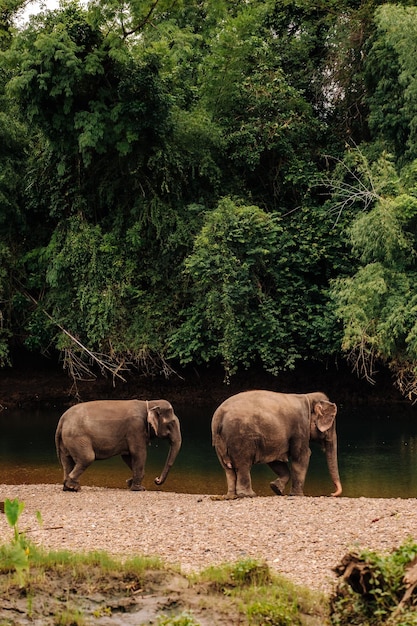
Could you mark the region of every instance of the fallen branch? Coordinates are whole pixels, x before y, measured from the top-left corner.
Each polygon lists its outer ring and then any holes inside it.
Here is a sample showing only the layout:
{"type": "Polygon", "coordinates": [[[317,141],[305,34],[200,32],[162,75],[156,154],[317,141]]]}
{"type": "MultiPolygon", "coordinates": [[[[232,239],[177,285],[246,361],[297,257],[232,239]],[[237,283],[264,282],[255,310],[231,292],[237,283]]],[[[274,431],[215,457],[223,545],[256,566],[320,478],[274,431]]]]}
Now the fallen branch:
{"type": "MultiPolygon", "coordinates": [[[[67,330],[48,313],[31,294],[24,290],[22,290],[23,295],[45,314],[45,316],[74,344],[94,363],[99,366],[101,372],[110,372],[114,380],[116,377],[126,383],[126,379],[121,375],[120,371],[122,368],[120,363],[116,363],[110,357],[89,350],[83,343],[67,330]]],[[[83,371],[94,378],[96,377],[84,361],[75,355],[73,351],[68,349],[64,361],[65,367],[68,367],[73,380],[85,380],[79,373],[83,371]]]]}

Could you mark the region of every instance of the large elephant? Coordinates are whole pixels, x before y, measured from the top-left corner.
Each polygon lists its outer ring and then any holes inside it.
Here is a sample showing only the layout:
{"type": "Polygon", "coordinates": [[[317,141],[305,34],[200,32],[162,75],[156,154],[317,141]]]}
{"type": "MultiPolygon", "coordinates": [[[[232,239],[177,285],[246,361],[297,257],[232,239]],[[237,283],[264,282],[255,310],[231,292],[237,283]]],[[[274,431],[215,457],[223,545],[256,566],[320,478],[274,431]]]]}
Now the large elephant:
{"type": "Polygon", "coordinates": [[[164,468],[159,478],[155,478],[155,483],[160,485],[164,482],[181,446],[181,436],[180,423],[170,403],[165,400],[144,401],[140,400],[104,400],[81,403],[70,408],[61,416],[56,431],[55,439],[57,454],[64,470],[63,491],[80,491],[79,477],[95,459],[106,459],[119,454],[132,471],[132,477],[126,482],[132,491],[144,491],[142,484],[147,453],[147,447],[152,437],[167,438],[171,444],[164,468]]]}
{"type": "Polygon", "coordinates": [[[309,445],[310,440],[321,442],[326,454],[330,475],[336,489],[331,495],[338,496],[343,492],[338,469],[335,419],[337,408],[324,393],[287,394],[261,390],[253,390],[231,396],[218,407],[213,416],[212,423],[212,441],[221,464],[225,470],[228,491],[224,499],[256,495],[252,488],[250,471],[253,464],[260,463],[267,463],[278,477],[270,485],[275,494],[282,495],[291,476],[291,495],[302,495],[311,452],[309,445]]]}

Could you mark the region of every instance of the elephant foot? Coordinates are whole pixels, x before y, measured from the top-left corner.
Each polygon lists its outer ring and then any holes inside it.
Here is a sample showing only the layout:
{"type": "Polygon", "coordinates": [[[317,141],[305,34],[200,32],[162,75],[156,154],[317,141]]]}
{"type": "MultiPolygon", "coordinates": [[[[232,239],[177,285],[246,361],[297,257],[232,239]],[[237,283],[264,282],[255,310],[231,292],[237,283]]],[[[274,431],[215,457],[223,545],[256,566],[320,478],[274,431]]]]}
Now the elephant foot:
{"type": "Polygon", "coordinates": [[[69,480],[65,480],[63,484],[63,491],[75,492],[79,492],[81,490],[81,486],[77,483],[73,482],[69,480]]]}
{"type": "Polygon", "coordinates": [[[146,489],[140,484],[135,484],[133,480],[133,478],[130,478],[126,480],[127,488],[133,491],[143,491],[146,489]]]}
{"type": "Polygon", "coordinates": [[[252,498],[257,497],[257,494],[253,491],[249,492],[243,492],[237,493],[237,498],[252,498]]]}
{"type": "Polygon", "coordinates": [[[129,488],[130,488],[131,491],[144,491],[147,489],[141,485],[137,485],[132,483],[129,488]]]}
{"type": "Polygon", "coordinates": [[[233,500],[238,499],[238,496],[235,494],[227,494],[223,495],[216,495],[210,496],[210,499],[214,501],[220,501],[233,500]]]}
{"type": "Polygon", "coordinates": [[[270,485],[271,490],[277,495],[279,496],[283,496],[284,495],[284,491],[275,483],[277,482],[271,482],[270,485]]]}

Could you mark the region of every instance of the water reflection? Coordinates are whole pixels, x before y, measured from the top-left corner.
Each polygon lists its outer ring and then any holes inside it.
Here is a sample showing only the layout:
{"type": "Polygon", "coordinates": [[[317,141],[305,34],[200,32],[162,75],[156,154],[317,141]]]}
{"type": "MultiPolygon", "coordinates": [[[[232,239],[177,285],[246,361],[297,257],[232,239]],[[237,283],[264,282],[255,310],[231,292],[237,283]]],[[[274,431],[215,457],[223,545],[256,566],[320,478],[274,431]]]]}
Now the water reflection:
{"type": "MultiPolygon", "coordinates": [[[[417,497],[417,409],[408,406],[376,408],[375,409],[339,407],[338,418],[339,466],[345,497],[417,497]]],[[[62,411],[57,410],[5,410],[0,413],[0,483],[12,484],[27,483],[61,483],[62,472],[56,457],[54,441],[55,428],[62,411]]],[[[183,446],[162,490],[190,493],[224,493],[226,484],[224,475],[211,444],[210,423],[214,407],[193,409],[176,405],[175,410],[181,421],[183,434],[183,446]]],[[[104,461],[96,462],[82,475],[81,484],[125,489],[125,481],[129,476],[129,470],[119,457],[104,461]]],[[[328,475],[325,457],[319,448],[312,443],[312,454],[305,490],[308,495],[328,495],[332,490],[332,484],[328,475]]],[[[147,489],[157,489],[153,482],[154,477],[159,475],[165,461],[168,443],[158,440],[149,449],[144,483],[147,489]]],[[[273,495],[268,486],[274,475],[267,466],[255,466],[252,471],[254,489],[260,495],[273,495]]]]}

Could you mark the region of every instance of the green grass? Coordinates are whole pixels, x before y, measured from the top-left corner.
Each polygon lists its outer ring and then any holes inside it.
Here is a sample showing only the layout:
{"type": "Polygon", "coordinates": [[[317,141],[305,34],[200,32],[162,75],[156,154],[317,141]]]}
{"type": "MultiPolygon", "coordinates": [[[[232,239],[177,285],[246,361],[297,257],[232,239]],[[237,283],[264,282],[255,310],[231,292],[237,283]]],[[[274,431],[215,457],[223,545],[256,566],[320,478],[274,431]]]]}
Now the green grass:
{"type": "Polygon", "coordinates": [[[324,626],[327,621],[327,612],[328,602],[324,595],[295,585],[283,577],[272,573],[266,563],[251,559],[247,559],[235,563],[209,567],[199,574],[194,576],[194,580],[206,583],[218,593],[222,593],[234,602],[239,612],[245,615],[249,625],[297,626],[304,624],[306,616],[311,617],[310,624],[316,618],[316,623],[324,626]]]}
{"type": "Polygon", "coordinates": [[[123,561],[111,557],[105,552],[75,553],[67,551],[45,551],[28,543],[29,569],[25,572],[24,585],[20,573],[5,565],[2,556],[6,546],[0,546],[0,594],[12,601],[15,597],[26,598],[25,610],[27,615],[39,618],[35,611],[44,601],[44,595],[54,597],[54,607],[47,610],[50,615],[54,614],[53,626],[87,626],[92,618],[112,613],[107,604],[108,598],[127,597],[138,592],[164,594],[169,597],[173,594],[169,581],[177,576],[185,580],[186,597],[168,611],[163,609],[154,623],[158,626],[199,626],[198,614],[215,615],[227,625],[228,615],[240,616],[237,623],[258,626],[300,626],[306,623],[306,616],[310,617],[309,624],[324,625],[327,620],[327,602],[321,595],[297,587],[286,580],[273,574],[265,563],[249,560],[209,568],[200,573],[187,576],[156,558],[138,557],[123,561]],[[102,604],[86,611],[82,604],[99,594],[103,596],[102,604]],[[191,595],[193,602],[186,606],[191,595]]]}

